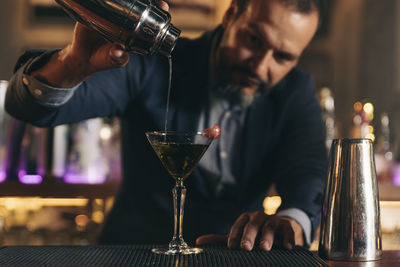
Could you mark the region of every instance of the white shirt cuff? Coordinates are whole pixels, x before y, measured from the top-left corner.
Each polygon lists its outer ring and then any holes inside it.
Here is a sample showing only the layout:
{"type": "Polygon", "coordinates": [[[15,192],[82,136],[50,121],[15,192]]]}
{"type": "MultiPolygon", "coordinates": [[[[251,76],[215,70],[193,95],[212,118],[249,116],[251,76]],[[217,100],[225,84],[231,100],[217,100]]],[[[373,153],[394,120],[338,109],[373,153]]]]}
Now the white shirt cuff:
{"type": "Polygon", "coordinates": [[[54,107],[62,105],[68,101],[73,95],[75,90],[81,85],[81,83],[71,88],[59,88],[53,87],[44,83],[29,75],[23,74],[22,80],[24,85],[27,87],[32,96],[38,100],[41,104],[48,106],[52,106],[54,107]]]}
{"type": "Polygon", "coordinates": [[[27,89],[30,93],[37,101],[43,105],[47,106],[56,107],[65,104],[73,95],[75,91],[81,84],[81,83],[71,88],[57,88],[49,85],[38,80],[30,75],[31,72],[47,63],[49,59],[57,50],[53,50],[44,53],[37,57],[32,59],[26,63],[22,75],[22,82],[27,89]]]}

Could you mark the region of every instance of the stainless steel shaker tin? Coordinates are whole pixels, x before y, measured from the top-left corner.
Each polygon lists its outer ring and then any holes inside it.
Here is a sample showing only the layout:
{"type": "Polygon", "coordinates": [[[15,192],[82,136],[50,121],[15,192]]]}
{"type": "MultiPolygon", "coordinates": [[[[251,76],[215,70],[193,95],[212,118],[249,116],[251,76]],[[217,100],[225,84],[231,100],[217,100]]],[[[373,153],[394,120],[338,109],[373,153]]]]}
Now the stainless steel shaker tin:
{"type": "Polygon", "coordinates": [[[332,260],[359,261],[369,261],[381,259],[382,253],[381,227],[380,220],[379,194],[376,173],[372,141],[368,139],[335,139],[332,143],[330,154],[328,179],[325,191],[320,232],[319,254],[322,258],[332,260]]]}
{"type": "Polygon", "coordinates": [[[151,54],[157,51],[165,55],[170,55],[174,48],[179,37],[181,31],[171,24],[171,18],[170,14],[154,5],[148,0],[56,0],[71,17],[92,29],[111,42],[119,42],[125,44],[127,50],[134,51],[143,54],[151,54]]]}

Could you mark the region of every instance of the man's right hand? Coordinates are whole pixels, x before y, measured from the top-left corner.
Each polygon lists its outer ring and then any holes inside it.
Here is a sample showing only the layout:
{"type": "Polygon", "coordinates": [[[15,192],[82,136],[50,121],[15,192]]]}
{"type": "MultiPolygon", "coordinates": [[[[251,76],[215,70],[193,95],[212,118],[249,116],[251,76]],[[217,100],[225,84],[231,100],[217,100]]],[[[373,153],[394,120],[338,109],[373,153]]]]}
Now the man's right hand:
{"type": "MultiPolygon", "coordinates": [[[[40,69],[33,72],[31,75],[43,82],[55,87],[64,88],[70,88],[76,85],[95,73],[104,70],[121,67],[125,66],[129,61],[129,54],[126,50],[124,44],[118,43],[110,43],[96,33],[80,23],[76,23],[72,42],[63,49],[53,55],[47,64],[40,69]]],[[[168,4],[164,1],[158,0],[157,4],[168,12],[168,4]]]]}
{"type": "Polygon", "coordinates": [[[34,71],[31,75],[43,82],[55,87],[64,88],[70,88],[76,85],[86,79],[91,75],[100,71],[125,66],[129,60],[129,54],[125,49],[124,44],[114,43],[110,43],[82,24],[76,22],[72,42],[63,49],[53,55],[47,64],[40,69],[34,71]]]}
{"type": "Polygon", "coordinates": [[[74,31],[74,36],[71,44],[61,51],[60,56],[65,52],[65,56],[69,57],[79,64],[78,66],[86,75],[90,75],[99,71],[125,66],[129,60],[129,54],[125,49],[124,44],[118,43],[111,43],[102,38],[102,37],[82,24],[76,23],[74,31]]]}

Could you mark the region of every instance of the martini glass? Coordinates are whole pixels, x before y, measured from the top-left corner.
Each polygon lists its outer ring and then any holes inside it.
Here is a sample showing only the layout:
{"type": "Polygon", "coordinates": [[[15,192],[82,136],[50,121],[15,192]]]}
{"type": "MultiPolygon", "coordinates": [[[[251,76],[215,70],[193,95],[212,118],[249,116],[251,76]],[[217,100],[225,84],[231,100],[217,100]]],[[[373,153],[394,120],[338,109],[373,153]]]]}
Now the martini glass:
{"type": "Polygon", "coordinates": [[[182,236],[184,209],[184,204],[186,193],[186,189],[183,183],[185,179],[189,176],[211,143],[214,138],[208,138],[206,134],[199,132],[195,133],[163,131],[156,131],[154,132],[147,132],[146,136],[163,165],[168,172],[176,181],[175,187],[172,189],[174,206],[174,234],[168,246],[164,248],[156,248],[152,249],[153,253],[170,255],[179,254],[196,254],[202,252],[202,248],[192,248],[187,245],[182,236]]]}

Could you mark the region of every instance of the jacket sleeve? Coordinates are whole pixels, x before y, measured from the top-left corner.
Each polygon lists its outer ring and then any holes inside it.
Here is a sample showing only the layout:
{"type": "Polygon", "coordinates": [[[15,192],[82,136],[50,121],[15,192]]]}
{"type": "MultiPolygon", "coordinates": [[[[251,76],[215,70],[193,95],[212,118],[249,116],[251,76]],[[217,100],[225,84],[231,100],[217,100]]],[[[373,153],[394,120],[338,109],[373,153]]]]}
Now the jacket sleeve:
{"type": "Polygon", "coordinates": [[[71,90],[71,94],[65,102],[61,105],[51,105],[42,99],[34,96],[26,84],[26,77],[30,72],[43,66],[51,56],[52,52],[38,51],[31,51],[24,54],[19,60],[16,65],[15,74],[11,77],[7,91],[5,104],[7,112],[18,119],[39,126],[53,126],[61,124],[72,123],[96,117],[110,117],[118,115],[123,115],[128,106],[139,92],[144,79],[146,75],[142,73],[143,58],[138,55],[131,55],[131,58],[135,57],[135,66],[132,65],[133,58],[126,67],[101,72],[94,75],[85,81],[75,90],[71,90]]]}
{"type": "Polygon", "coordinates": [[[294,88],[289,96],[285,96],[291,98],[287,102],[287,118],[278,147],[277,154],[277,190],[282,199],[282,205],[279,209],[297,208],[302,210],[310,217],[312,228],[312,233],[311,237],[313,238],[316,230],[320,223],[320,217],[327,172],[327,154],[325,146],[325,135],[321,112],[315,93],[315,88],[313,80],[309,75],[301,75],[290,82],[289,87],[294,88]]]}

